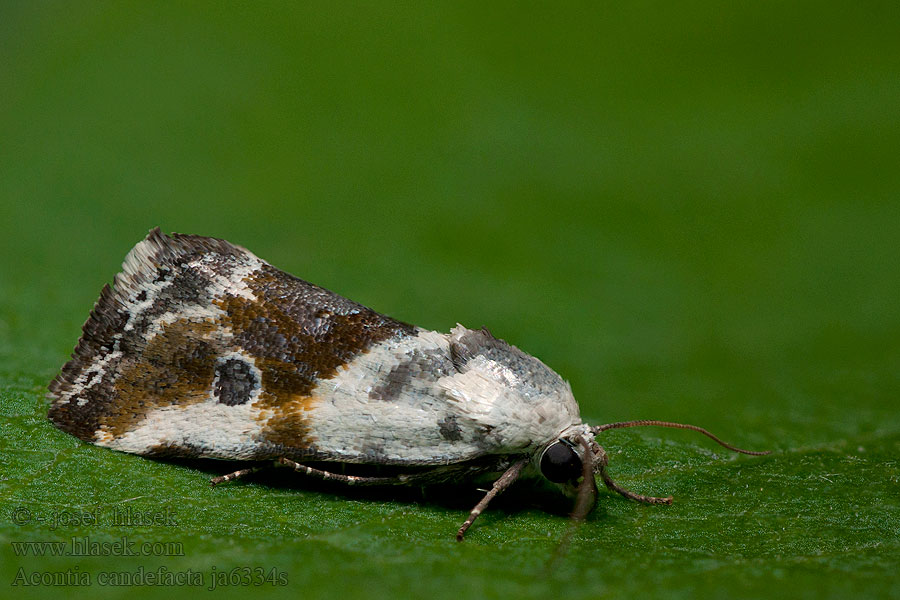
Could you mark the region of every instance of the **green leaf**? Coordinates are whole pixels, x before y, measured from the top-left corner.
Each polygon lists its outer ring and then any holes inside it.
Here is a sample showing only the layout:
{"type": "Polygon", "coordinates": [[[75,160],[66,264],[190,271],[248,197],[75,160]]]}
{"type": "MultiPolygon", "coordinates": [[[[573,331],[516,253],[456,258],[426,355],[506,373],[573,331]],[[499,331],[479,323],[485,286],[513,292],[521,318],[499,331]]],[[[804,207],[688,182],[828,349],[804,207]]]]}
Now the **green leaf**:
{"type": "Polygon", "coordinates": [[[323,5],[119,2],[81,5],[9,4],[0,19],[0,480],[0,587],[2,597],[167,598],[216,586],[216,595],[306,598],[897,598],[900,594],[900,269],[898,9],[883,3],[625,4],[581,7],[451,3],[323,5]],[[207,479],[235,468],[232,464],[154,461],[90,446],[55,429],[46,419],[45,387],[65,361],[103,284],[110,282],[127,250],[157,224],[167,231],[215,235],[245,246],[280,268],[407,322],[447,332],[455,323],[482,326],[546,362],[571,382],[587,423],[650,418],[696,423],[740,447],[774,450],[768,457],[736,456],[691,432],[651,429],[602,433],[614,479],[638,493],[674,496],[672,506],[643,506],[605,491],[587,521],[574,528],[553,495],[519,484],[490,506],[459,545],[453,536],[480,493],[465,481],[456,490],[367,491],[318,486],[281,469],[210,489],[207,479]],[[119,555],[146,542],[148,556],[119,555]]]}

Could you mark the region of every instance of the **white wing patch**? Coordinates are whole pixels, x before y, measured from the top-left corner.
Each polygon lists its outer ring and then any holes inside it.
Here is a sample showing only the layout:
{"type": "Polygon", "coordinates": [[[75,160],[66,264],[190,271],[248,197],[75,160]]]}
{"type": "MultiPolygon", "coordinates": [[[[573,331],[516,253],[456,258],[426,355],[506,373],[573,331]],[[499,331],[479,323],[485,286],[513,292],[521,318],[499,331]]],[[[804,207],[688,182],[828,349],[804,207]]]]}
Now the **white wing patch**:
{"type": "Polygon", "coordinates": [[[169,445],[180,448],[210,448],[216,451],[200,455],[226,457],[236,459],[253,458],[262,428],[258,419],[261,411],[250,404],[230,406],[209,400],[201,403],[185,406],[169,406],[150,411],[138,427],[117,437],[105,431],[97,431],[96,444],[131,453],[144,454],[148,449],[169,445]]]}

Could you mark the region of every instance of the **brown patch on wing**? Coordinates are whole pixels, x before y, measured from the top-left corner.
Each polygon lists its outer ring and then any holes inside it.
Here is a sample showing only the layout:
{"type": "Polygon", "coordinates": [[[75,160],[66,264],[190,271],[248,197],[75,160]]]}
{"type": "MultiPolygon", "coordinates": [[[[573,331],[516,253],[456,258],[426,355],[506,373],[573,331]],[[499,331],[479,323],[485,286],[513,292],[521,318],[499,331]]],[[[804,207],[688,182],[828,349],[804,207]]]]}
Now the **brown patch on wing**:
{"type": "Polygon", "coordinates": [[[216,336],[218,325],[211,320],[200,322],[182,319],[164,326],[162,332],[150,339],[139,360],[129,361],[121,366],[113,388],[117,402],[110,407],[113,411],[100,417],[99,424],[103,430],[114,436],[119,436],[138,425],[150,410],[173,405],[183,406],[202,402],[208,399],[212,385],[217,357],[222,351],[221,343],[216,336]]]}
{"type": "Polygon", "coordinates": [[[312,441],[308,424],[304,413],[315,403],[315,398],[308,396],[303,396],[274,410],[274,414],[266,421],[264,437],[266,441],[282,447],[307,449],[312,441]]]}
{"type": "Polygon", "coordinates": [[[266,439],[274,443],[294,447],[308,444],[308,428],[304,415],[318,400],[311,395],[319,380],[335,377],[339,367],[348,363],[377,343],[394,336],[411,335],[416,332],[414,327],[379,314],[372,310],[269,266],[265,266],[244,280],[259,301],[253,302],[240,296],[226,296],[215,301],[225,312],[226,325],[235,333],[233,343],[254,357],[262,376],[262,391],[254,406],[265,409],[260,417],[266,420],[266,439]]]}
{"type": "Polygon", "coordinates": [[[158,458],[183,458],[202,457],[205,453],[204,449],[185,444],[166,442],[149,447],[142,455],[158,458]]]}
{"type": "Polygon", "coordinates": [[[333,378],[338,367],[351,361],[377,343],[394,336],[413,335],[417,328],[382,315],[372,310],[269,266],[265,265],[244,280],[259,301],[253,302],[239,296],[227,296],[215,301],[226,313],[225,320],[234,333],[234,343],[263,363],[264,388],[268,395],[283,399],[285,395],[310,394],[319,379],[333,378]]]}

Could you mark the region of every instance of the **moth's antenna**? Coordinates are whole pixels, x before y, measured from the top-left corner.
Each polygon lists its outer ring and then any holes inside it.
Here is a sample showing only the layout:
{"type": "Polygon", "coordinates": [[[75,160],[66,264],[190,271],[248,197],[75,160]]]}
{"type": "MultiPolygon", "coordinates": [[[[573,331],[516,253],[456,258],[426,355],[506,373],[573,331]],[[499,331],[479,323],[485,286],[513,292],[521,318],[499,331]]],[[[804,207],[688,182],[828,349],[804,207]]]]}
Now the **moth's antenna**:
{"type": "Polygon", "coordinates": [[[640,426],[659,426],[664,427],[686,429],[698,432],[710,438],[722,446],[735,452],[751,455],[766,455],[771,453],[771,451],[751,451],[738,448],[727,443],[705,429],[694,425],[663,421],[655,420],[636,420],[632,421],[619,422],[590,427],[591,433],[595,435],[607,430],[640,426]]]}
{"type": "Polygon", "coordinates": [[[610,489],[629,499],[650,504],[671,504],[673,499],[672,496],[662,497],[647,496],[635,493],[621,486],[611,479],[606,468],[608,465],[608,456],[602,446],[597,445],[599,449],[597,459],[595,463],[595,468],[600,475],[605,485],[610,489]]]}

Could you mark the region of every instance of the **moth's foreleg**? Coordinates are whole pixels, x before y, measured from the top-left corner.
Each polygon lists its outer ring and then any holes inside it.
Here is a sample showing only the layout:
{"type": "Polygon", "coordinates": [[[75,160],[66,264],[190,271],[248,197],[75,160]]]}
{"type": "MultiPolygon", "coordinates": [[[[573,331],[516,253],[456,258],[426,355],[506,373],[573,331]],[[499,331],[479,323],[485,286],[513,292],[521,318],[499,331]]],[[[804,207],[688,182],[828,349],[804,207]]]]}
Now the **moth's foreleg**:
{"type": "Polygon", "coordinates": [[[509,487],[519,476],[529,459],[525,458],[515,463],[505,471],[501,477],[494,483],[492,487],[482,499],[472,510],[468,518],[460,528],[457,533],[456,537],[457,541],[462,541],[466,532],[472,524],[488,505],[491,500],[509,487]]]}
{"type": "Polygon", "coordinates": [[[255,466],[257,467],[252,467],[235,471],[231,473],[213,478],[209,481],[212,488],[218,484],[242,478],[247,475],[248,475],[259,471],[267,467],[255,466]]]}
{"type": "Polygon", "coordinates": [[[363,486],[396,485],[404,485],[427,477],[427,473],[402,474],[394,476],[370,477],[348,475],[315,468],[299,463],[287,458],[282,457],[277,460],[277,464],[285,465],[305,475],[327,481],[335,481],[351,485],[363,486]]]}

